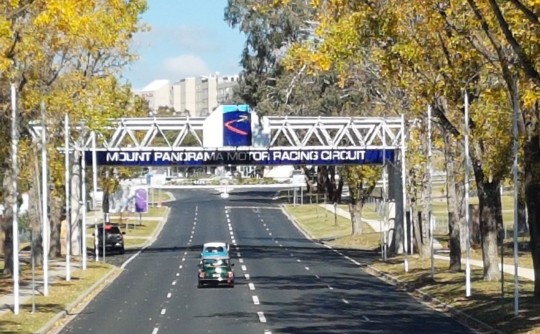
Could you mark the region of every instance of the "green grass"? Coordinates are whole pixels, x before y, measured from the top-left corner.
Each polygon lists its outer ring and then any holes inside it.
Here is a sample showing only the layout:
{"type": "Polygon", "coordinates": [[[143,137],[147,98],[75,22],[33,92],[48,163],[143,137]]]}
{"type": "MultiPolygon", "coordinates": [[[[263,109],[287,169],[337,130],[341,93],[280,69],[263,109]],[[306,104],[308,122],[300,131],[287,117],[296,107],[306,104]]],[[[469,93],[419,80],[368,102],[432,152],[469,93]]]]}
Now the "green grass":
{"type": "MultiPolygon", "coordinates": [[[[506,333],[540,333],[540,306],[533,298],[534,282],[526,279],[519,279],[520,298],[520,314],[517,318],[513,314],[513,305],[514,279],[513,275],[504,274],[504,287],[501,291],[501,282],[488,282],[483,280],[483,269],[478,267],[472,267],[472,297],[465,297],[464,271],[465,255],[462,256],[462,272],[449,272],[447,261],[439,260],[434,261],[435,274],[431,279],[431,259],[420,259],[417,255],[407,256],[409,268],[408,272],[404,272],[404,257],[400,255],[395,255],[386,261],[379,259],[370,263],[366,270],[378,276],[382,273],[398,280],[400,286],[410,291],[419,290],[445,303],[455,309],[472,316],[506,333]]],[[[287,211],[292,215],[297,223],[311,236],[318,239],[328,238],[333,239],[327,242],[335,247],[377,249],[380,245],[380,240],[377,233],[371,233],[366,230],[364,234],[354,237],[350,236],[350,222],[339,219],[339,227],[340,235],[337,239],[330,238],[336,233],[332,231],[333,219],[333,214],[322,212],[310,205],[296,206],[297,207],[286,206],[287,211]]],[[[519,259],[520,266],[532,268],[531,253],[525,248],[528,243],[528,238],[519,239],[520,246],[519,259]]],[[[505,242],[504,253],[504,262],[513,264],[513,242],[505,242]]],[[[470,257],[481,260],[482,256],[481,249],[473,248],[470,257]]],[[[448,236],[442,235],[436,237],[444,246],[448,241],[448,236]]]]}
{"type": "MultiPolygon", "coordinates": [[[[104,263],[89,262],[86,270],[77,270],[73,272],[71,281],[59,280],[50,283],[49,290],[49,296],[44,296],[37,294],[35,297],[36,313],[32,313],[32,306],[31,299],[27,302],[20,304],[20,312],[18,315],[8,312],[0,316],[0,333],[35,333],[59,312],[63,310],[77,298],[81,292],[87,289],[108,273],[115,269],[112,266],[104,263]]],[[[12,293],[12,284],[6,284],[9,280],[1,279],[2,284],[1,288],[2,294],[12,293]]],[[[21,276],[23,280],[28,281],[31,275],[31,271],[28,265],[22,267],[21,276]]]]}

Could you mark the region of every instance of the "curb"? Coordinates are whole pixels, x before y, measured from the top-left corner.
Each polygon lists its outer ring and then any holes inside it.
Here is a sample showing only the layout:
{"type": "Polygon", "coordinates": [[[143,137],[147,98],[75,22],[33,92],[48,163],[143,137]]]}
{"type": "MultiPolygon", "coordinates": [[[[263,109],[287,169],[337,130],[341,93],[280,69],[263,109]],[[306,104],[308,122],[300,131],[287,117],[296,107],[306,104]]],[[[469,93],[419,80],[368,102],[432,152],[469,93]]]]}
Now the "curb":
{"type": "MultiPolygon", "coordinates": [[[[82,294],[77,297],[77,299],[72,302],[63,310],[58,313],[36,332],[38,334],[45,334],[50,332],[54,327],[56,323],[69,315],[74,309],[80,305],[85,298],[86,298],[99,287],[101,287],[101,290],[113,281],[122,271],[122,270],[116,267],[113,267],[110,272],[97,281],[82,294]]],[[[51,332],[54,333],[59,331],[63,328],[59,328],[58,330],[51,332]]]]}
{"type": "MultiPolygon", "coordinates": [[[[500,331],[488,324],[480,320],[466,314],[460,311],[430,295],[420,290],[416,289],[411,290],[408,286],[408,284],[384,272],[383,272],[368,264],[364,263],[357,266],[365,272],[399,289],[403,289],[412,297],[426,304],[431,308],[441,313],[446,314],[456,320],[468,327],[474,330],[488,331],[491,333],[504,334],[504,332],[500,331]]],[[[283,213],[306,238],[314,242],[320,243],[329,249],[338,252],[333,247],[325,243],[312,238],[297,222],[287,211],[284,205],[280,205],[283,213]]]]}
{"type": "MultiPolygon", "coordinates": [[[[83,300],[96,291],[98,287],[102,290],[116,279],[124,269],[125,265],[129,263],[134,257],[140,253],[139,251],[136,255],[125,261],[121,267],[114,267],[104,276],[97,281],[83,293],[81,294],[63,310],[59,312],[35,333],[38,334],[55,334],[59,332],[64,328],[65,324],[64,324],[54,331],[54,326],[61,320],[69,316],[72,311],[82,304],[83,300]]],[[[167,207],[165,215],[161,220],[158,227],[153,235],[146,241],[141,250],[145,249],[155,241],[157,237],[161,232],[168,219],[171,210],[167,207]]]]}

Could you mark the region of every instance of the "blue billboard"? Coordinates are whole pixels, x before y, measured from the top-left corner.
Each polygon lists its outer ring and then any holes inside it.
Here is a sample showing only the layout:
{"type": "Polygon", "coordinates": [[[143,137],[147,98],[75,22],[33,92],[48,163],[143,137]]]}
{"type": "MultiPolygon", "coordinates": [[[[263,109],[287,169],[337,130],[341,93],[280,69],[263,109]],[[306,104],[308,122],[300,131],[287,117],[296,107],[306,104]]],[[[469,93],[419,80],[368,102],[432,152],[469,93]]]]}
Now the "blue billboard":
{"type": "MultiPolygon", "coordinates": [[[[250,148],[246,149],[226,150],[208,150],[200,149],[196,150],[144,151],[133,150],[109,151],[96,151],[97,164],[112,166],[116,165],[120,166],[211,166],[230,165],[234,166],[249,165],[269,166],[278,165],[320,165],[381,164],[385,161],[393,162],[395,157],[395,150],[371,149],[354,149],[350,148],[338,149],[255,149],[250,148]]],[[[92,163],[92,151],[85,151],[85,159],[88,165],[92,163]]]]}
{"type": "Polygon", "coordinates": [[[223,146],[251,146],[252,142],[251,138],[252,134],[251,127],[251,115],[249,106],[245,105],[223,105],[223,146]]]}

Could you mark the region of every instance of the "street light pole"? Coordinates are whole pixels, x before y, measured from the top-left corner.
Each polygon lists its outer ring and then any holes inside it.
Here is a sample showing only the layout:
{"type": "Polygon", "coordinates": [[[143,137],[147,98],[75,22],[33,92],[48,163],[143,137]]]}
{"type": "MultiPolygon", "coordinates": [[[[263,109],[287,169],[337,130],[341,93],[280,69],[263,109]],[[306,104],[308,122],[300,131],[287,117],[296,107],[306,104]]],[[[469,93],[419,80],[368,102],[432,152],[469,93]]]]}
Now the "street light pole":
{"type": "Polygon", "coordinates": [[[47,158],[47,130],[45,106],[44,101],[41,104],[42,128],[41,148],[42,178],[42,220],[43,266],[43,292],[44,296],[48,296],[48,264],[49,242],[50,235],[49,231],[48,214],[48,181],[47,158]]]}
{"type": "Polygon", "coordinates": [[[65,117],[64,126],[65,140],[64,147],[65,169],[65,221],[67,222],[66,231],[66,280],[69,281],[71,280],[71,230],[72,224],[71,224],[70,201],[70,178],[69,163],[70,159],[69,140],[69,116],[66,112],[65,117]]]}
{"type": "Polygon", "coordinates": [[[465,206],[465,216],[466,238],[466,297],[471,297],[471,273],[470,260],[471,252],[470,247],[471,229],[469,215],[469,146],[469,104],[468,95],[466,91],[464,97],[465,119],[465,136],[464,140],[465,166],[464,184],[465,200],[464,198],[465,206]]]}
{"type": "Polygon", "coordinates": [[[14,302],[14,314],[19,314],[19,259],[18,212],[18,190],[17,179],[18,175],[17,156],[18,152],[17,151],[18,140],[17,125],[16,96],[16,88],[13,83],[11,86],[11,97],[12,117],[11,140],[12,170],[12,180],[13,194],[15,197],[12,204],[13,218],[12,226],[13,242],[13,280],[14,302]]]}

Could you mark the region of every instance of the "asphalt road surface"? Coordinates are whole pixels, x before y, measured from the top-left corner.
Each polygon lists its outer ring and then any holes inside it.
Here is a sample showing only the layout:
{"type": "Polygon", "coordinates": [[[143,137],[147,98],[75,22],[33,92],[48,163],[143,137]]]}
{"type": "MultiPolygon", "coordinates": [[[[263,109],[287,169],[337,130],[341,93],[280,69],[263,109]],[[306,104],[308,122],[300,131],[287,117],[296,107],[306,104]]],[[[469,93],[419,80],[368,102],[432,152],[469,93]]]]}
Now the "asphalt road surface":
{"type": "MultiPolygon", "coordinates": [[[[143,251],[128,264],[122,274],[96,297],[86,308],[64,327],[61,333],[190,333],[260,334],[275,333],[315,334],[341,333],[474,333],[445,315],[433,310],[400,291],[361,270],[358,264],[377,254],[359,251],[348,251],[346,255],[309,240],[288,220],[272,197],[276,191],[268,190],[234,190],[226,200],[213,190],[183,190],[175,192],[177,200],[169,205],[172,209],[167,223],[154,244],[143,251]],[[197,267],[202,244],[210,241],[228,241],[231,245],[230,251],[236,277],[235,287],[213,287],[197,288],[197,267]]],[[[108,261],[124,261],[126,256],[111,256],[108,261]]]]}

